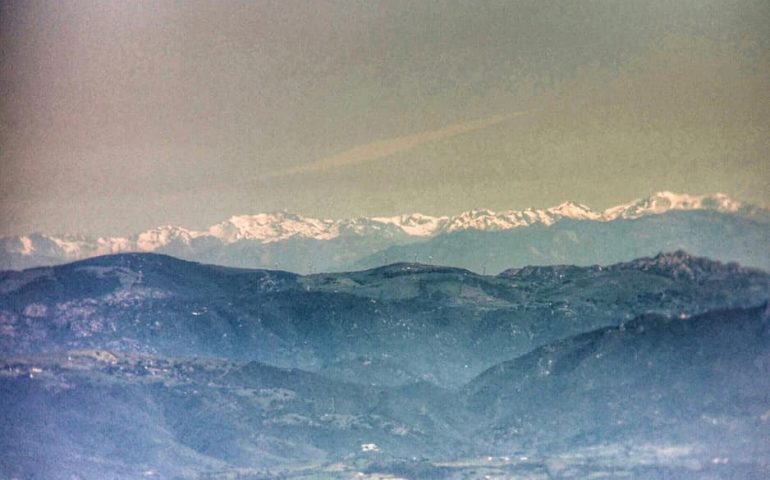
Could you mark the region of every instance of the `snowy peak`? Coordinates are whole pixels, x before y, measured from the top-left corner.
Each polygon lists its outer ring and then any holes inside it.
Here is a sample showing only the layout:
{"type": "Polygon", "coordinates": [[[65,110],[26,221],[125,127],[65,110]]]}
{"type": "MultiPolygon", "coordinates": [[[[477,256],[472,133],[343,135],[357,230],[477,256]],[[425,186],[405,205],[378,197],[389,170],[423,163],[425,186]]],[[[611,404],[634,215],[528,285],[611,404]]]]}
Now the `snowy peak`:
{"type": "Polygon", "coordinates": [[[417,213],[407,214],[391,217],[377,217],[370,219],[374,222],[395,226],[399,228],[408,235],[413,236],[424,237],[431,236],[443,229],[449,220],[449,217],[434,217],[417,213]]]}
{"type": "Polygon", "coordinates": [[[418,238],[428,238],[447,233],[472,230],[485,231],[500,231],[537,225],[549,226],[563,219],[607,222],[619,219],[632,219],[679,210],[705,210],[742,215],[765,222],[770,220],[770,213],[767,209],[743,204],[721,193],[709,195],[688,195],[662,191],[645,198],[597,212],[582,204],[568,202],[546,209],[511,210],[498,212],[486,209],[474,209],[452,216],[433,216],[416,213],[390,217],[358,218],[337,220],[312,218],[286,212],[279,212],[234,216],[205,230],[198,231],[170,225],[154,228],[129,237],[90,237],[78,235],[53,236],[38,234],[0,238],[0,260],[12,265],[25,264],[3,259],[40,257],[47,262],[52,259],[68,261],[100,255],[128,252],[190,252],[248,241],[266,244],[295,239],[326,241],[338,238],[358,238],[394,244],[418,238]]]}
{"type": "Polygon", "coordinates": [[[550,225],[561,219],[588,220],[601,220],[601,214],[593,211],[587,206],[570,202],[565,202],[557,206],[544,210],[527,209],[522,211],[513,210],[498,212],[487,210],[472,210],[450,218],[447,223],[445,231],[449,232],[463,230],[486,230],[493,231],[504,230],[537,224],[550,225]]]}
{"type": "Polygon", "coordinates": [[[425,235],[431,235],[433,231],[428,231],[430,221],[422,221],[420,214],[384,219],[361,218],[336,220],[311,218],[291,213],[280,212],[265,214],[235,216],[226,221],[211,227],[200,235],[209,236],[227,244],[245,240],[251,240],[267,243],[282,241],[292,238],[300,238],[320,240],[328,240],[347,235],[357,236],[376,235],[391,238],[399,234],[418,235],[422,233],[420,229],[425,230],[425,235]]]}
{"type": "Polygon", "coordinates": [[[448,221],[445,231],[450,232],[465,230],[484,230],[493,231],[504,230],[520,226],[524,226],[529,223],[521,217],[521,212],[495,212],[490,210],[482,209],[465,212],[453,217],[448,221]]]}
{"type": "Polygon", "coordinates": [[[204,233],[189,230],[181,227],[167,225],[167,226],[158,227],[141,233],[137,235],[135,241],[137,248],[141,251],[146,251],[151,252],[156,250],[173,242],[180,242],[188,246],[193,239],[202,235],[204,233]]]}
{"type": "Polygon", "coordinates": [[[207,234],[226,243],[232,243],[242,240],[256,240],[266,243],[284,240],[296,236],[328,240],[339,235],[337,222],[330,220],[323,220],[308,218],[295,214],[280,212],[252,215],[234,216],[224,222],[214,225],[208,229],[207,234]]]}
{"type": "Polygon", "coordinates": [[[546,212],[552,216],[562,218],[567,218],[579,220],[597,220],[601,218],[601,214],[594,211],[588,206],[571,202],[565,202],[555,207],[549,208],[546,212]]]}
{"type": "Polygon", "coordinates": [[[674,210],[708,210],[733,213],[738,211],[744,206],[739,202],[721,193],[697,196],[663,191],[654,194],[646,198],[636,200],[630,203],[609,208],[603,214],[604,220],[613,220],[619,218],[632,219],[647,215],[659,214],[674,210]]]}
{"type": "Polygon", "coordinates": [[[90,256],[101,255],[131,251],[134,247],[132,242],[124,238],[96,238],[78,235],[55,236],[38,234],[33,234],[16,237],[5,237],[0,240],[0,244],[3,253],[21,254],[25,256],[38,255],[54,257],[62,257],[66,259],[76,259],[81,258],[85,255],[90,256]]]}

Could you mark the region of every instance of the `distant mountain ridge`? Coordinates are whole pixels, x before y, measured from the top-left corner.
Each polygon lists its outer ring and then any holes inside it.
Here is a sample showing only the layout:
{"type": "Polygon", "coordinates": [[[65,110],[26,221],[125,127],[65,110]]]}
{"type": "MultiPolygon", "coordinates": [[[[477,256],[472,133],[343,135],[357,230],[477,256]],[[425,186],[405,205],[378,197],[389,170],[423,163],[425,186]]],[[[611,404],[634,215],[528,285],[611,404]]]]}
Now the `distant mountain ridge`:
{"type": "MultiPolygon", "coordinates": [[[[529,227],[549,227],[563,221],[582,221],[608,223],[676,212],[707,211],[769,223],[770,214],[767,209],[738,202],[724,194],[692,195],[658,192],[649,197],[597,212],[584,205],[568,202],[547,209],[514,211],[471,210],[454,216],[430,216],[416,213],[390,217],[365,217],[337,220],[312,218],[285,212],[234,216],[205,230],[194,230],[172,225],[161,226],[127,237],[94,237],[83,235],[62,235],[32,234],[0,238],[0,269],[18,269],[57,264],[102,255],[129,252],[150,252],[165,253],[186,259],[233,266],[278,268],[304,273],[316,270],[338,271],[360,266],[373,266],[364,260],[390,248],[405,246],[463,232],[507,232],[529,227]]],[[[443,258],[443,264],[460,265],[451,258],[443,258]]],[[[544,259],[533,259],[532,263],[542,263],[544,259]]],[[[632,256],[653,253],[642,252],[632,256]]]]}
{"type": "Polygon", "coordinates": [[[708,210],[674,210],[665,213],[611,221],[594,221],[564,219],[550,226],[535,225],[525,228],[497,231],[468,230],[436,236],[425,241],[393,246],[357,261],[354,267],[362,269],[399,261],[420,261],[465,268],[473,271],[495,273],[512,267],[519,268],[529,265],[608,265],[639,257],[653,256],[662,251],[686,250],[691,254],[725,262],[733,262],[766,270],[770,269],[770,223],[762,219],[708,210]]]}

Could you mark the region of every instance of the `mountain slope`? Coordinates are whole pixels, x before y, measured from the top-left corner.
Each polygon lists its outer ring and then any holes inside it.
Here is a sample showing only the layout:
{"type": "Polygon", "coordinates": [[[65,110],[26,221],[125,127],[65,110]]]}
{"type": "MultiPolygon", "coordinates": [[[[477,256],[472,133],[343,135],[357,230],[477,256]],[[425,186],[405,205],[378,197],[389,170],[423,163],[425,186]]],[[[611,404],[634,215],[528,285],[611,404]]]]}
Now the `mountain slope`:
{"type": "Polygon", "coordinates": [[[508,271],[498,276],[483,276],[461,269],[414,264],[397,264],[359,272],[300,276],[284,272],[233,269],[191,263],[156,254],[124,254],[90,259],[68,265],[0,273],[0,350],[10,353],[45,352],[90,348],[168,356],[209,356],[244,361],[255,360],[278,366],[301,368],[340,380],[392,386],[422,379],[446,386],[457,386],[495,363],[520,355],[548,342],[624,321],[648,312],[687,316],[718,308],[746,307],[768,300],[770,276],[764,272],[716,262],[677,252],[607,267],[537,267],[508,271]]]}
{"type": "Polygon", "coordinates": [[[623,324],[586,333],[541,347],[526,355],[490,368],[463,388],[462,394],[470,410],[484,413],[486,419],[478,434],[502,450],[536,444],[559,448],[629,442],[648,442],[687,445],[690,449],[739,461],[767,457],[770,447],[765,440],[768,417],[767,393],[770,388],[770,314],[766,304],[753,309],[716,311],[685,319],[648,315],[623,324]]]}
{"type": "Polygon", "coordinates": [[[0,447],[3,451],[0,474],[25,478],[69,479],[73,478],[147,478],[199,478],[195,472],[215,472],[237,467],[270,478],[270,473],[294,466],[303,467],[359,458],[407,458],[415,453],[439,458],[464,449],[468,442],[456,425],[463,417],[444,400],[450,393],[428,385],[383,389],[332,381],[307,372],[282,369],[254,362],[244,364],[211,359],[174,359],[120,354],[97,350],[82,350],[53,355],[4,359],[0,369],[0,401],[4,407],[0,417],[0,447]]]}

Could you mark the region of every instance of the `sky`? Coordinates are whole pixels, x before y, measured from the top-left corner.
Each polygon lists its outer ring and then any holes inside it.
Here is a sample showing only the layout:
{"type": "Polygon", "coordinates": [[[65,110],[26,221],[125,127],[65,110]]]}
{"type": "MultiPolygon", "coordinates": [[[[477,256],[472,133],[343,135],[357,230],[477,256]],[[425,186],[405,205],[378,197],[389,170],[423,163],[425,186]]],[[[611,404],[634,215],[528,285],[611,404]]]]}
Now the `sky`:
{"type": "Polygon", "coordinates": [[[324,218],[395,215],[400,213],[455,214],[475,207],[497,210],[549,207],[570,199],[600,209],[664,190],[696,194],[722,192],[751,203],[770,205],[770,2],[762,0],[602,1],[553,2],[549,1],[193,1],[33,1],[0,3],[0,236],[35,232],[125,235],[167,223],[200,229],[235,215],[283,210],[324,218]]]}

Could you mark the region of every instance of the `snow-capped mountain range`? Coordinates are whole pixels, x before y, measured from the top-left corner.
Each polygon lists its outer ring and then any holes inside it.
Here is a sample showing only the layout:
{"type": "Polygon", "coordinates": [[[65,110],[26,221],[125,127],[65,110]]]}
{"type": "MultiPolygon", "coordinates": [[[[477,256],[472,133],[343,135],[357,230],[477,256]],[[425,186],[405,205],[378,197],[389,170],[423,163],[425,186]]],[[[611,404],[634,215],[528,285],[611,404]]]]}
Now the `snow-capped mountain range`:
{"type": "MultiPolygon", "coordinates": [[[[101,255],[128,252],[161,252],[196,260],[238,264],[231,254],[211,253],[218,248],[260,244],[267,248],[288,241],[367,241],[371,244],[360,253],[361,257],[392,245],[401,245],[461,231],[505,231],[536,225],[551,226],[564,219],[609,222],[620,219],[633,219],[675,211],[711,211],[753,217],[766,216],[768,210],[742,203],[720,193],[700,196],[659,192],[648,197],[598,212],[582,204],[566,202],[552,208],[500,211],[472,210],[453,216],[432,216],[416,213],[397,216],[333,220],[312,218],[284,212],[234,216],[205,230],[193,230],[178,226],[161,226],[127,237],[93,237],[82,235],[61,235],[32,234],[0,238],[0,268],[20,268],[71,261],[101,255]]],[[[246,262],[245,266],[281,266],[282,260],[279,255],[272,263],[246,262]]],[[[337,258],[344,254],[333,253],[337,258]]]]}

